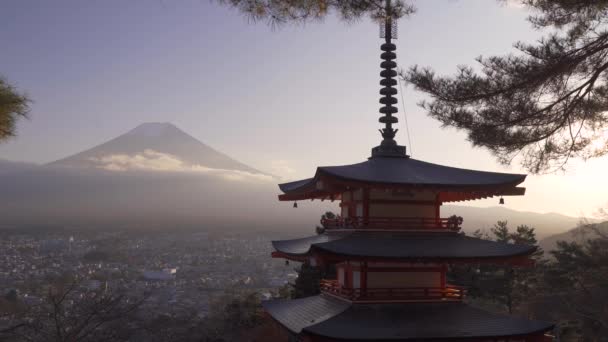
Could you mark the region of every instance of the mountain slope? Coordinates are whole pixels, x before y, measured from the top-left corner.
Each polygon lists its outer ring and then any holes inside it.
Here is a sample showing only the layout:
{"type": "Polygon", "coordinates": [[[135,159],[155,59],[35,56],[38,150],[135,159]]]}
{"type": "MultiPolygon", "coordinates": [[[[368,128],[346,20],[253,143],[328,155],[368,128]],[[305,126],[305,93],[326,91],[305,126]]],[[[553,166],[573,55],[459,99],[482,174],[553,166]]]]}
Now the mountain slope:
{"type": "Polygon", "coordinates": [[[36,164],[23,162],[19,162],[11,161],[3,159],[0,159],[0,175],[6,174],[9,173],[26,171],[34,169],[38,167],[40,167],[36,164]]]}
{"type": "Polygon", "coordinates": [[[442,217],[448,217],[452,215],[462,216],[464,218],[463,229],[467,232],[472,232],[477,229],[488,230],[499,220],[508,222],[510,228],[514,229],[519,225],[527,225],[535,228],[538,240],[542,239],[548,236],[565,232],[578,225],[581,219],[556,213],[537,213],[513,210],[505,207],[496,207],[482,208],[454,205],[446,205],[441,208],[442,217]]]}
{"type": "Polygon", "coordinates": [[[206,145],[170,123],[145,123],[124,134],[107,142],[71,156],[53,162],[47,165],[77,168],[103,168],[108,169],[120,167],[127,167],[140,165],[162,168],[164,163],[169,166],[200,167],[215,169],[221,169],[263,174],[262,172],[235,160],[228,156],[206,145]]]}
{"type": "MultiPolygon", "coordinates": [[[[542,250],[549,251],[554,250],[557,246],[557,241],[577,242],[581,243],[588,239],[592,239],[598,236],[594,230],[587,226],[588,227],[579,227],[573,228],[564,233],[552,235],[543,239],[539,243],[540,247],[544,249],[542,250]]],[[[595,227],[601,232],[608,235],[608,221],[597,224],[595,227]]]]}

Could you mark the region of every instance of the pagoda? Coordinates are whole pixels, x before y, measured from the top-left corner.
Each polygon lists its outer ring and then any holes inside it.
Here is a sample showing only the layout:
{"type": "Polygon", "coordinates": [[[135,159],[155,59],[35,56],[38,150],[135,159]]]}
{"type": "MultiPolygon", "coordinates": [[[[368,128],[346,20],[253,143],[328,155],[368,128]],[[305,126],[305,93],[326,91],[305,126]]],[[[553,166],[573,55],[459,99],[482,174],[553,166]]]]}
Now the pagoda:
{"type": "Polygon", "coordinates": [[[385,21],[381,27],[382,44],[380,117],[382,141],[379,146],[372,148],[370,159],[353,165],[318,167],[314,177],[281,185],[280,201],[326,199],[340,202],[341,214],[335,218],[321,220],[325,232],[309,237],[290,240],[273,241],[273,257],[302,262],[314,267],[335,266],[335,279],[323,279],[320,284],[321,294],[300,299],[267,301],[263,303],[265,310],[280,327],[289,341],[513,341],[552,341],[547,334],[554,324],[487,312],[464,303],[466,289],[447,283],[447,273],[450,265],[487,263],[529,266],[534,263],[530,257],[536,247],[488,241],[460,234],[462,217],[441,218],[441,204],[453,202],[507,196],[523,195],[526,189],[519,186],[527,175],[478,171],[438,165],[414,159],[407,155],[405,146],[398,145],[394,139],[397,131],[393,126],[397,121],[396,45],[392,42],[396,29],[387,0],[385,21]]]}

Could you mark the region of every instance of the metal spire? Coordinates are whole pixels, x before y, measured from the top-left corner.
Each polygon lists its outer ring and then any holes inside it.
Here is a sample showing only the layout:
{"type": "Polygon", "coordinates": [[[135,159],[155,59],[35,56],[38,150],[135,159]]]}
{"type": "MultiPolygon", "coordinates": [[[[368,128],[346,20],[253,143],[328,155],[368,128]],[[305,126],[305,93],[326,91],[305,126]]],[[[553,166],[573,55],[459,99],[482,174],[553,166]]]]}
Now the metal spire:
{"type": "Polygon", "coordinates": [[[378,111],[383,115],[379,118],[379,122],[385,124],[384,128],[380,130],[383,139],[380,145],[372,149],[372,157],[406,157],[406,148],[397,144],[394,138],[398,130],[393,128],[393,124],[398,123],[398,117],[392,116],[398,112],[396,95],[397,91],[395,78],[397,75],[395,58],[396,60],[396,45],[392,43],[392,39],[397,39],[397,26],[392,14],[391,0],[386,0],[385,9],[385,22],[380,24],[380,36],[386,40],[381,46],[382,53],[380,58],[384,61],[380,65],[383,70],[379,73],[382,78],[379,84],[384,87],[380,89],[380,95],[382,95],[379,102],[384,105],[378,111]]]}

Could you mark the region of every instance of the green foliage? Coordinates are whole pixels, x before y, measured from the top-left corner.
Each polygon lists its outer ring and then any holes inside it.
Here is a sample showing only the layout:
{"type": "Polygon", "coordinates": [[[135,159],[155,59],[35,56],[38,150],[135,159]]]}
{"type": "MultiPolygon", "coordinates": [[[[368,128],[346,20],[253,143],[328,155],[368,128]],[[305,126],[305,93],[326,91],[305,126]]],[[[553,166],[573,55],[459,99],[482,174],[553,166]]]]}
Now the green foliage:
{"type": "Polygon", "coordinates": [[[239,294],[227,295],[216,301],[212,306],[213,309],[203,323],[203,341],[215,342],[226,341],[241,341],[247,335],[246,332],[262,324],[264,320],[263,311],[258,293],[247,293],[245,294],[239,294]]]}
{"type": "Polygon", "coordinates": [[[134,313],[140,306],[146,298],[129,298],[123,293],[113,293],[109,291],[90,291],[84,292],[80,290],[80,284],[76,282],[64,283],[59,282],[50,286],[47,294],[41,304],[30,306],[26,306],[6,317],[9,324],[6,329],[0,329],[0,341],[49,341],[62,342],[83,341],[90,342],[113,341],[130,341],[134,332],[130,325],[124,324],[135,320],[134,313]]]}
{"type": "Polygon", "coordinates": [[[320,293],[320,281],[322,278],[322,274],[321,270],[317,267],[310,266],[308,263],[303,263],[299,269],[296,269],[298,276],[295,281],[293,294],[293,298],[301,298],[316,295],[320,293]]]}
{"type": "Polygon", "coordinates": [[[511,235],[508,229],[508,222],[506,221],[498,221],[491,230],[491,231],[494,236],[496,241],[508,243],[511,238],[511,235]]]}
{"type": "MultiPolygon", "coordinates": [[[[556,261],[549,264],[545,276],[546,289],[561,305],[559,309],[562,319],[569,319],[581,322],[584,338],[590,341],[604,341],[596,338],[608,335],[608,236],[602,232],[598,230],[595,238],[589,239],[582,243],[561,241],[557,245],[557,249],[551,252],[556,261]]],[[[594,229],[595,224],[588,227],[594,229]]]]}
{"type": "MultiPolygon", "coordinates": [[[[268,0],[216,0],[220,3],[234,8],[248,16],[251,20],[258,21],[263,20],[268,22],[273,25],[278,25],[288,23],[305,23],[305,22],[322,20],[333,11],[346,21],[351,21],[356,20],[364,16],[368,16],[374,19],[385,18],[387,14],[385,6],[386,0],[288,0],[284,1],[268,0]]],[[[391,7],[389,15],[394,18],[406,16],[414,12],[414,7],[405,0],[392,0],[391,7]]]]}
{"type": "Polygon", "coordinates": [[[322,220],[323,218],[328,219],[334,219],[338,216],[336,214],[330,211],[325,212],[322,216],[322,220]]]}
{"type": "MultiPolygon", "coordinates": [[[[511,313],[516,309],[535,297],[538,290],[539,274],[538,269],[515,267],[508,265],[481,264],[474,266],[470,265],[453,267],[450,277],[458,282],[469,286],[469,296],[499,305],[504,311],[511,313]]],[[[530,245],[538,247],[534,229],[525,225],[518,226],[514,232],[510,232],[507,221],[498,221],[490,231],[491,235],[486,232],[479,230],[475,231],[472,235],[477,238],[485,239],[505,243],[512,243],[530,245]]],[[[542,250],[538,249],[532,256],[537,264],[542,264],[542,250]]]]}
{"type": "MultiPolygon", "coordinates": [[[[507,265],[464,265],[451,267],[450,277],[452,281],[469,286],[469,295],[475,303],[485,305],[488,309],[493,304],[498,304],[498,311],[513,312],[556,322],[560,328],[560,336],[568,336],[583,341],[604,341],[608,333],[608,269],[608,236],[602,228],[606,223],[585,225],[579,229],[594,232],[589,239],[579,242],[558,241],[557,249],[551,252],[553,260],[542,259],[542,250],[538,249],[532,256],[536,263],[535,268],[517,268],[507,265]]],[[[513,243],[537,245],[534,228],[523,225],[517,227],[514,231],[510,231],[506,221],[499,221],[491,230],[491,235],[479,230],[473,233],[474,237],[513,243]]]]}
{"type": "Polygon", "coordinates": [[[4,140],[15,135],[16,123],[19,117],[25,117],[28,111],[28,105],[29,101],[25,95],[18,93],[14,87],[9,84],[6,80],[0,78],[0,141],[4,140]]]}
{"type": "Polygon", "coordinates": [[[535,14],[528,19],[536,29],[550,29],[547,36],[534,44],[516,43],[517,54],[476,59],[482,69],[479,74],[472,67],[461,66],[454,77],[439,77],[429,68],[413,67],[401,73],[403,78],[432,97],[431,101],[421,103],[431,116],[446,126],[451,126],[466,131],[469,139],[474,145],[488,148],[502,163],[510,163],[518,154],[522,159],[522,165],[534,173],[546,171],[554,167],[563,167],[571,157],[599,157],[608,153],[608,90],[608,31],[606,25],[608,18],[608,0],[524,0],[523,3],[535,14]]]}
{"type": "MultiPolygon", "coordinates": [[[[340,216],[330,211],[326,211],[321,217],[321,222],[326,219],[332,220],[338,218],[336,217],[340,216]]],[[[321,226],[316,226],[315,231],[319,235],[324,233],[326,229],[325,227],[321,226]]]]}

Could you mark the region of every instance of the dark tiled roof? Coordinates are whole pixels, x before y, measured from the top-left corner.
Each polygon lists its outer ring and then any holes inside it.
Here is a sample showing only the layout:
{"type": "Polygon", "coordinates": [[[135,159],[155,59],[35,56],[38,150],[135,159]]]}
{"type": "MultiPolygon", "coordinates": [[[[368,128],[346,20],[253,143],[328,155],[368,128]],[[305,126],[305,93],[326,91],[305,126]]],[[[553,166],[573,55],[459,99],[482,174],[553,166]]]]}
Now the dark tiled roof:
{"type": "Polygon", "coordinates": [[[434,340],[446,338],[493,338],[521,336],[548,331],[554,326],[550,323],[530,320],[491,313],[460,303],[400,303],[378,304],[352,304],[324,295],[301,299],[265,302],[264,307],[273,318],[295,333],[303,332],[315,335],[342,340],[389,340],[396,341],[419,340],[434,340]]]}
{"type": "Polygon", "coordinates": [[[349,308],[350,304],[342,300],[322,295],[320,296],[315,296],[294,300],[274,300],[261,302],[264,309],[276,320],[293,333],[300,333],[303,328],[323,321],[339,314],[349,308]]]}
{"type": "Polygon", "coordinates": [[[280,189],[286,193],[297,191],[304,188],[313,186],[322,174],[333,176],[340,179],[370,183],[443,187],[447,188],[456,187],[482,187],[515,186],[525,180],[526,175],[479,171],[445,166],[425,162],[410,158],[398,158],[376,157],[361,163],[341,166],[318,167],[314,178],[287,183],[279,185],[280,189]]]}
{"type": "Polygon", "coordinates": [[[385,258],[414,259],[426,258],[433,259],[500,258],[528,255],[536,250],[534,246],[509,244],[479,239],[452,233],[424,233],[356,231],[352,232],[332,232],[307,238],[291,240],[273,241],[273,245],[276,250],[285,254],[303,256],[314,250],[345,256],[359,256],[385,258]]]}
{"type": "Polygon", "coordinates": [[[272,241],[272,245],[276,250],[287,254],[300,256],[308,254],[308,253],[312,244],[320,244],[332,241],[337,239],[341,239],[352,233],[346,232],[344,233],[327,233],[303,238],[287,240],[282,240],[272,241]]]}

